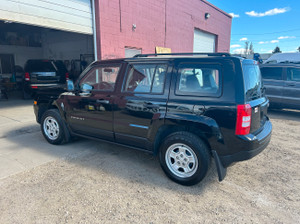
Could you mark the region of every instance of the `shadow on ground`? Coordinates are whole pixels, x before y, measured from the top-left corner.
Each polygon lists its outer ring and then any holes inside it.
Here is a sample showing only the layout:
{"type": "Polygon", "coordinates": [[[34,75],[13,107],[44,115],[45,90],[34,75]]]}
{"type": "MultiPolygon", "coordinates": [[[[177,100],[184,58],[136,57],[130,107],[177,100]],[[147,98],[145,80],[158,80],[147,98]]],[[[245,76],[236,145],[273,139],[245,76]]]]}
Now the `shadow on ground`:
{"type": "Polygon", "coordinates": [[[213,160],[209,171],[206,177],[200,184],[190,187],[185,187],[177,184],[167,178],[160,167],[158,159],[151,154],[133,149],[99,141],[83,139],[77,139],[67,144],[57,146],[49,144],[44,138],[39,130],[39,126],[33,126],[23,130],[12,130],[5,134],[7,140],[8,140],[13,144],[7,150],[17,150],[23,147],[28,148],[35,151],[39,154],[45,154],[52,157],[65,159],[68,163],[75,164],[90,169],[99,170],[99,173],[105,173],[125,180],[130,182],[134,182],[146,185],[197,195],[206,189],[209,189],[211,184],[216,183],[218,180],[216,168],[213,160]],[[16,137],[15,133],[17,132],[23,134],[16,137]]]}

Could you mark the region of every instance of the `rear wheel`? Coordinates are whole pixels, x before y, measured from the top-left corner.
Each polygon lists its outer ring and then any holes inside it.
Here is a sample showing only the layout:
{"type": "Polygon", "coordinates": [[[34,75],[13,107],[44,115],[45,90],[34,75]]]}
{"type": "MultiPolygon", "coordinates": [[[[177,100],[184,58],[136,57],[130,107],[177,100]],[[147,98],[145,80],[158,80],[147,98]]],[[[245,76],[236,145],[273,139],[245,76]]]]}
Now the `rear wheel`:
{"type": "Polygon", "coordinates": [[[41,129],[44,136],[49,143],[57,145],[62,144],[65,139],[66,143],[70,138],[65,136],[69,136],[69,133],[67,128],[64,124],[59,113],[57,109],[50,109],[52,110],[47,110],[43,115],[41,121],[41,129]]]}
{"type": "Polygon", "coordinates": [[[183,131],[179,132],[173,133],[166,138],[160,149],[160,163],[164,171],[169,178],[178,183],[184,185],[193,185],[199,183],[205,176],[208,170],[210,163],[210,155],[207,147],[202,140],[195,135],[188,132],[183,131]]]}

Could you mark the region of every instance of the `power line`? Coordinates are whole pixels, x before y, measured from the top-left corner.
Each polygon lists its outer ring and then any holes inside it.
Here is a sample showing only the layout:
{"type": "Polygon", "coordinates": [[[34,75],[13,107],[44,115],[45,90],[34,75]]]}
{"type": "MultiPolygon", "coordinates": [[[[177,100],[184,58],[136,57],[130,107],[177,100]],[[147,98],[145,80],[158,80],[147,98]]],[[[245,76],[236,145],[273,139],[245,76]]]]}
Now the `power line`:
{"type": "Polygon", "coordinates": [[[234,35],[261,35],[274,34],[287,32],[296,31],[300,30],[300,27],[299,29],[295,29],[283,31],[273,32],[268,33],[264,33],[250,34],[245,34],[247,33],[241,34],[231,34],[234,35]]]}

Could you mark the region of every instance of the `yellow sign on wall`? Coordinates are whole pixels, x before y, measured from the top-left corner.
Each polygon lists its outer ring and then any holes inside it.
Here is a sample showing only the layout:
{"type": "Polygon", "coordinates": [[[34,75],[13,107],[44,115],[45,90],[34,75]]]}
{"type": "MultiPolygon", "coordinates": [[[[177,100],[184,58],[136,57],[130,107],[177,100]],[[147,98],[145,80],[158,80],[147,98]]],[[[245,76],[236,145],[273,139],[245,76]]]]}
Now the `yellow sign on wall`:
{"type": "Polygon", "coordinates": [[[158,47],[158,45],[155,49],[156,54],[169,53],[171,53],[171,48],[158,47]]]}

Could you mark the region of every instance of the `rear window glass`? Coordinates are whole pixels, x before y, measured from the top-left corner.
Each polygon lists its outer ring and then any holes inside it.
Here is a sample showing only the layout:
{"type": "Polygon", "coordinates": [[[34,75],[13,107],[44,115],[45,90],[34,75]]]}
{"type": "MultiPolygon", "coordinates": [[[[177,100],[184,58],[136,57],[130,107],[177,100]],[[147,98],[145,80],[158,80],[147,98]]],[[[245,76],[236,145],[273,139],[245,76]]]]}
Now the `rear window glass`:
{"type": "Polygon", "coordinates": [[[25,70],[28,72],[56,72],[57,68],[52,61],[29,61],[26,66],[25,70]]]}
{"type": "Polygon", "coordinates": [[[258,65],[243,65],[244,81],[244,82],[246,97],[249,101],[250,100],[258,98],[261,96],[261,90],[262,84],[261,77],[261,73],[259,68],[258,65]]]}
{"type": "Polygon", "coordinates": [[[261,68],[261,74],[263,79],[267,79],[282,80],[282,68],[272,67],[265,67],[261,68]]]}
{"type": "Polygon", "coordinates": [[[219,66],[212,66],[207,67],[202,65],[195,64],[190,65],[181,65],[179,69],[178,75],[177,82],[176,94],[181,95],[209,96],[220,96],[221,90],[220,92],[221,74],[219,66]]]}

